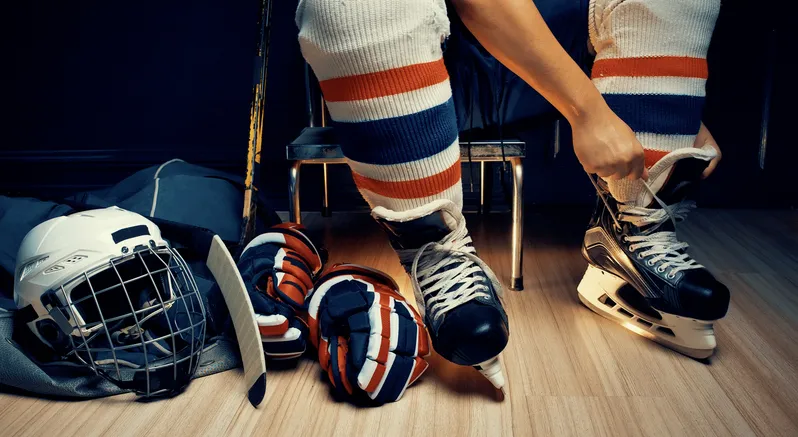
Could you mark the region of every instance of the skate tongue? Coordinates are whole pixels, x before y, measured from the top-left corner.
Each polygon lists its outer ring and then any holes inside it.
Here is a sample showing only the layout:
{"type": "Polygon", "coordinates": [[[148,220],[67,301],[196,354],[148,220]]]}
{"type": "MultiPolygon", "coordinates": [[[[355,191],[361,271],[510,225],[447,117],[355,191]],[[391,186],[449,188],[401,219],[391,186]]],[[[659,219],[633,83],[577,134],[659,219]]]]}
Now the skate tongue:
{"type": "Polygon", "coordinates": [[[446,238],[457,226],[458,221],[464,219],[454,203],[444,198],[411,210],[396,212],[383,207],[377,207],[372,211],[372,215],[388,234],[392,245],[396,249],[417,249],[429,242],[438,242],[446,238]]]}
{"type": "MultiPolygon", "coordinates": [[[[685,199],[687,195],[691,193],[696,184],[700,179],[702,173],[717,154],[716,150],[708,145],[702,148],[689,148],[673,151],[661,159],[649,169],[649,186],[661,201],[667,205],[675,204],[685,199]]],[[[636,199],[624,203],[628,205],[659,209],[660,205],[653,197],[651,192],[642,187],[636,199]]]]}

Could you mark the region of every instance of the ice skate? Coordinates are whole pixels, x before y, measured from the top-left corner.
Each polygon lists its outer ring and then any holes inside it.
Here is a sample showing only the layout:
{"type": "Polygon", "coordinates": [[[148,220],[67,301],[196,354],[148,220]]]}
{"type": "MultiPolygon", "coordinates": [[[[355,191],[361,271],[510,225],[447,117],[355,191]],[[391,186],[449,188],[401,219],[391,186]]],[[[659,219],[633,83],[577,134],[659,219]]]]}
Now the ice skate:
{"type": "Polygon", "coordinates": [[[488,266],[478,258],[463,217],[452,201],[441,199],[409,211],[397,212],[379,206],[371,213],[389,235],[392,245],[399,255],[402,264],[410,276],[419,309],[429,330],[434,348],[444,358],[457,364],[476,367],[499,390],[506,384],[499,357],[506,345],[509,337],[507,316],[499,300],[500,284],[488,266]]]}
{"type": "Polygon", "coordinates": [[[684,199],[714,155],[713,148],[677,150],[665,156],[649,170],[650,182],[644,185],[638,198],[621,204],[613,198],[602,180],[594,181],[599,195],[598,205],[585,236],[582,251],[590,265],[578,287],[579,299],[589,308],[605,317],[618,322],[629,330],[696,359],[704,359],[712,355],[716,346],[713,322],[726,314],[730,297],[728,289],[686,253],[687,245],[676,238],[676,222],[683,219],[695,204],[684,199]]]}

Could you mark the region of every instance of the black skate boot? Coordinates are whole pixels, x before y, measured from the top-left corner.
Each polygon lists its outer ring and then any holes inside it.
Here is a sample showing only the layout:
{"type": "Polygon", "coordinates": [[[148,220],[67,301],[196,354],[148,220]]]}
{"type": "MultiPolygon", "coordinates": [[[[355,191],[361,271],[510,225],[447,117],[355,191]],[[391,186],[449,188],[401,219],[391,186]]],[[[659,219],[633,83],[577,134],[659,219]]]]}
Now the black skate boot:
{"type": "Polygon", "coordinates": [[[411,279],[419,308],[430,333],[433,346],[442,357],[457,364],[475,366],[496,388],[501,389],[505,382],[498,356],[506,346],[509,336],[507,316],[498,297],[501,286],[490,268],[478,258],[467,231],[464,218],[451,201],[439,200],[410,211],[397,212],[381,207],[374,208],[372,215],[388,233],[392,244],[411,279]]]}
{"type": "Polygon", "coordinates": [[[711,357],[716,345],[712,322],[726,315],[730,298],[729,290],[686,253],[687,244],[676,240],[675,221],[682,220],[695,205],[685,199],[714,155],[714,150],[693,148],[674,151],[664,157],[649,170],[650,185],[644,185],[642,195],[633,202],[619,203],[611,196],[602,180],[594,181],[599,197],[597,208],[584,239],[582,251],[590,266],[578,287],[580,300],[594,311],[621,324],[634,332],[696,359],[711,357]]]}

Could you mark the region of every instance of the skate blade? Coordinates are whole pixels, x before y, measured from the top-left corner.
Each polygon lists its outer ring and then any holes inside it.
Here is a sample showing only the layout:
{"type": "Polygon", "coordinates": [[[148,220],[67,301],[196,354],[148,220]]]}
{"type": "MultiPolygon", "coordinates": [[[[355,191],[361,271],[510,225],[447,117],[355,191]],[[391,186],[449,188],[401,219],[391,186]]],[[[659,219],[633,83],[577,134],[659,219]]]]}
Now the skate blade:
{"type": "Polygon", "coordinates": [[[691,358],[699,360],[704,360],[710,357],[714,354],[715,349],[705,349],[689,348],[668,340],[636,326],[629,322],[621,321],[612,316],[607,314],[581,295],[579,295],[580,302],[591,310],[604,318],[612,321],[632,332],[691,358]]]}
{"type": "Polygon", "coordinates": [[[714,334],[707,334],[707,327],[710,331],[712,323],[708,321],[697,321],[659,312],[663,320],[655,320],[639,311],[619,296],[616,292],[627,283],[621,279],[590,265],[578,287],[578,295],[581,302],[590,309],[605,318],[614,321],[632,332],[689,357],[699,360],[703,360],[712,356],[715,350],[714,334]],[[683,327],[696,326],[699,333],[696,338],[702,339],[713,347],[701,348],[690,347],[675,341],[677,336],[674,330],[692,335],[694,331],[683,327]],[[602,305],[601,296],[607,296],[615,304],[604,308],[602,305]],[[638,326],[635,322],[643,326],[638,326]]]}
{"type": "Polygon", "coordinates": [[[498,356],[492,359],[474,366],[478,371],[490,381],[492,385],[504,395],[506,383],[502,363],[498,356]]]}

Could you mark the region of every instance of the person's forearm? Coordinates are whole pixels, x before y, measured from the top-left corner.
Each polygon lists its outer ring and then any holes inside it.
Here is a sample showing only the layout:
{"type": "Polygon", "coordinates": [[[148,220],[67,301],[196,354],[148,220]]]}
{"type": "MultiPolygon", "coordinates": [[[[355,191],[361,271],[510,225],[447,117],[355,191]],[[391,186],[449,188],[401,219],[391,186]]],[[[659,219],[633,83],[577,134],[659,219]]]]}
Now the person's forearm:
{"type": "Polygon", "coordinates": [[[592,109],[606,107],[602,97],[589,79],[561,46],[548,28],[532,0],[454,0],[453,2],[463,22],[486,49],[501,62],[535,89],[550,102],[571,122],[583,116],[592,109]]]}

